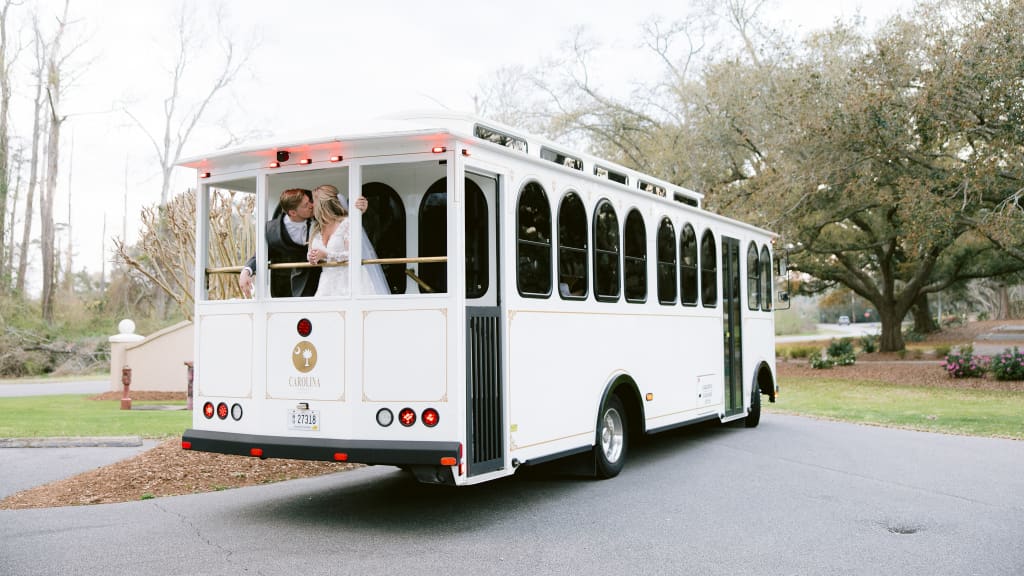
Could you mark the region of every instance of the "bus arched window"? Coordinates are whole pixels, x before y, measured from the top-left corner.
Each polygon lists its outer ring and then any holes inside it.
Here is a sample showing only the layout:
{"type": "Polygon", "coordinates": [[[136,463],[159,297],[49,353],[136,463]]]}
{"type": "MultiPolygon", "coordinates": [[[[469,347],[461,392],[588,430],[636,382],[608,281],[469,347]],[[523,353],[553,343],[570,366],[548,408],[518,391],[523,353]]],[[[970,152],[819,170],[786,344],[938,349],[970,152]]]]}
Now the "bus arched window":
{"type": "Polygon", "coordinates": [[[539,184],[532,182],[524,186],[520,194],[517,211],[517,282],[519,293],[525,296],[547,297],[551,290],[551,226],[550,209],[545,191],[539,184]]]}
{"type": "Polygon", "coordinates": [[[482,190],[475,182],[467,178],[465,182],[465,193],[466,199],[465,212],[466,234],[465,258],[466,270],[466,298],[479,298],[487,293],[489,285],[489,231],[488,227],[489,219],[487,203],[482,190]]]}
{"type": "Polygon", "coordinates": [[[717,304],[717,253],[714,236],[710,230],[706,230],[703,234],[701,240],[701,251],[700,255],[701,273],[701,283],[702,303],[704,307],[715,307],[717,304]]]}
{"type": "Polygon", "coordinates": [[[696,306],[698,299],[698,250],[697,241],[693,227],[687,222],[683,227],[680,234],[680,272],[682,304],[689,306],[696,306]]]}
{"type": "MultiPolygon", "coordinates": [[[[369,201],[369,208],[362,216],[363,227],[379,258],[404,258],[406,254],[406,216],[403,202],[395,190],[386,184],[379,182],[370,182],[363,185],[362,194],[369,201]]],[[[391,294],[404,294],[406,290],[405,264],[393,264],[382,266],[391,294]]]]}
{"type": "Polygon", "coordinates": [[[662,219],[658,232],[657,241],[657,272],[658,296],[660,304],[674,304],[677,296],[676,253],[676,244],[674,228],[670,219],[666,217],[662,219]]]}
{"type": "Polygon", "coordinates": [[[755,243],[751,242],[749,245],[747,255],[747,285],[748,307],[751,310],[759,310],[760,306],[760,289],[761,285],[759,275],[760,270],[759,257],[759,252],[755,243]]]}
{"type": "Polygon", "coordinates": [[[618,300],[620,292],[620,264],[619,255],[620,247],[618,222],[614,207],[606,200],[602,200],[596,208],[594,218],[594,279],[595,297],[601,301],[614,302],[618,300]]]}
{"type": "Polygon", "coordinates": [[[625,274],[625,294],[627,302],[641,303],[646,301],[647,291],[646,231],[643,218],[638,210],[634,209],[628,213],[625,224],[624,237],[625,241],[624,250],[625,274]]]}
{"type": "MultiPolygon", "coordinates": [[[[429,187],[420,203],[418,233],[419,257],[440,256],[447,256],[447,178],[441,178],[429,187]]],[[[419,285],[420,293],[447,293],[447,263],[418,263],[418,276],[429,288],[419,285]]]]}
{"type": "Polygon", "coordinates": [[[761,248],[760,262],[761,272],[761,307],[763,311],[768,311],[772,310],[772,269],[771,256],[767,246],[761,248]]]}
{"type": "Polygon", "coordinates": [[[585,299],[588,292],[588,240],[586,211],[580,195],[570,191],[561,201],[558,214],[558,240],[559,294],[564,299],[585,299]]]}

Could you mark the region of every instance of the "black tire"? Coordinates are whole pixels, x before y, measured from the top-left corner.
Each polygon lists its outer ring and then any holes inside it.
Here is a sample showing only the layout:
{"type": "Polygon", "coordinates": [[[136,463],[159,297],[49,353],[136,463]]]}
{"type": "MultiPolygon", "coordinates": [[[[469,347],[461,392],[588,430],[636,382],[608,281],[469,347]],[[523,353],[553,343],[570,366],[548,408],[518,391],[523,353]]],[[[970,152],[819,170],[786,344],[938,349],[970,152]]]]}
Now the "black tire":
{"type": "Polygon", "coordinates": [[[596,465],[596,474],[598,478],[611,478],[617,476],[624,466],[627,453],[628,441],[628,426],[627,417],[621,400],[616,395],[610,395],[605,400],[601,408],[597,422],[596,441],[593,449],[596,465]]]}
{"type": "Polygon", "coordinates": [[[761,414],[761,393],[759,388],[755,386],[752,394],[750,410],[744,420],[745,427],[750,428],[754,428],[758,426],[761,414]]]}

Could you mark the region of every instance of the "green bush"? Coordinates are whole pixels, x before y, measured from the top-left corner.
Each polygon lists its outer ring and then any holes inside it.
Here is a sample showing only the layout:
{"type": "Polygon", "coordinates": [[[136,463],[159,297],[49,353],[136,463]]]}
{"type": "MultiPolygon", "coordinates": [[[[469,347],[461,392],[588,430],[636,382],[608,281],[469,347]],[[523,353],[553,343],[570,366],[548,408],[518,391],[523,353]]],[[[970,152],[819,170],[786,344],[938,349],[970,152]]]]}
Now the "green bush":
{"type": "Polygon", "coordinates": [[[879,336],[876,334],[865,334],[860,337],[859,341],[861,349],[863,352],[868,354],[876,352],[878,348],[878,342],[879,336]]]}
{"type": "Polygon", "coordinates": [[[833,339],[831,340],[827,350],[827,355],[834,358],[847,355],[851,355],[854,353],[852,339],[850,338],[842,338],[838,340],[833,339]]]}
{"type": "Polygon", "coordinates": [[[822,350],[818,353],[812,354],[809,358],[809,365],[815,369],[829,369],[835,366],[835,361],[822,350]]]}
{"type": "Polygon", "coordinates": [[[807,358],[819,351],[816,347],[810,346],[794,346],[789,348],[788,349],[788,354],[790,358],[797,359],[807,358]]]}
{"type": "Polygon", "coordinates": [[[937,345],[934,349],[936,356],[940,357],[944,357],[948,356],[951,351],[951,345],[937,345]]]}
{"type": "Polygon", "coordinates": [[[992,357],[989,368],[996,380],[1024,380],[1024,355],[1015,346],[1012,351],[1007,349],[1002,353],[992,357]]]}
{"type": "Polygon", "coordinates": [[[912,329],[907,329],[903,334],[903,338],[905,342],[917,343],[925,340],[925,336],[917,332],[912,329]]]}

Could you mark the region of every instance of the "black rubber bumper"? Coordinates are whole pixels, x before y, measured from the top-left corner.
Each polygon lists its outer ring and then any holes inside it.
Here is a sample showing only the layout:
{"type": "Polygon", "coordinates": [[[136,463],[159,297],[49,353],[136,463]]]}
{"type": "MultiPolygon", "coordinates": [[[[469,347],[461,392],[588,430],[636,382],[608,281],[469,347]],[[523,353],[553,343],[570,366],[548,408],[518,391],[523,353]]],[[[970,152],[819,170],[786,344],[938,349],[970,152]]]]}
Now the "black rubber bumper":
{"type": "Polygon", "coordinates": [[[277,458],[322,461],[338,461],[337,454],[344,454],[346,462],[370,464],[405,465],[441,465],[441,459],[451,457],[457,462],[460,456],[459,442],[352,440],[285,437],[241,434],[189,429],[182,436],[183,446],[189,445],[191,450],[236,455],[253,456],[253,449],[261,450],[260,458],[277,458]]]}

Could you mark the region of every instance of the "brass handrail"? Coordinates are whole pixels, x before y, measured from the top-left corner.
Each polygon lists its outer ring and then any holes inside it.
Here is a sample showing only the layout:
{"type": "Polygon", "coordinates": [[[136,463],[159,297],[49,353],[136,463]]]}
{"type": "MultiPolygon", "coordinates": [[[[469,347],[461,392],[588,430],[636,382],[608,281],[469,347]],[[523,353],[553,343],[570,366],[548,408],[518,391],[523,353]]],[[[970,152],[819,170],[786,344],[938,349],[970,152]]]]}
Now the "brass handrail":
{"type": "MultiPolygon", "coordinates": [[[[431,257],[405,258],[388,258],[362,259],[362,265],[382,265],[420,263],[447,263],[448,256],[433,256],[431,257]]],[[[327,267],[348,266],[348,260],[338,262],[325,262],[317,264],[312,264],[305,262],[274,263],[267,265],[270,270],[283,269],[298,269],[320,267],[327,267]]],[[[227,266],[225,267],[211,267],[205,269],[205,275],[218,274],[239,274],[244,266],[227,266]]]]}

